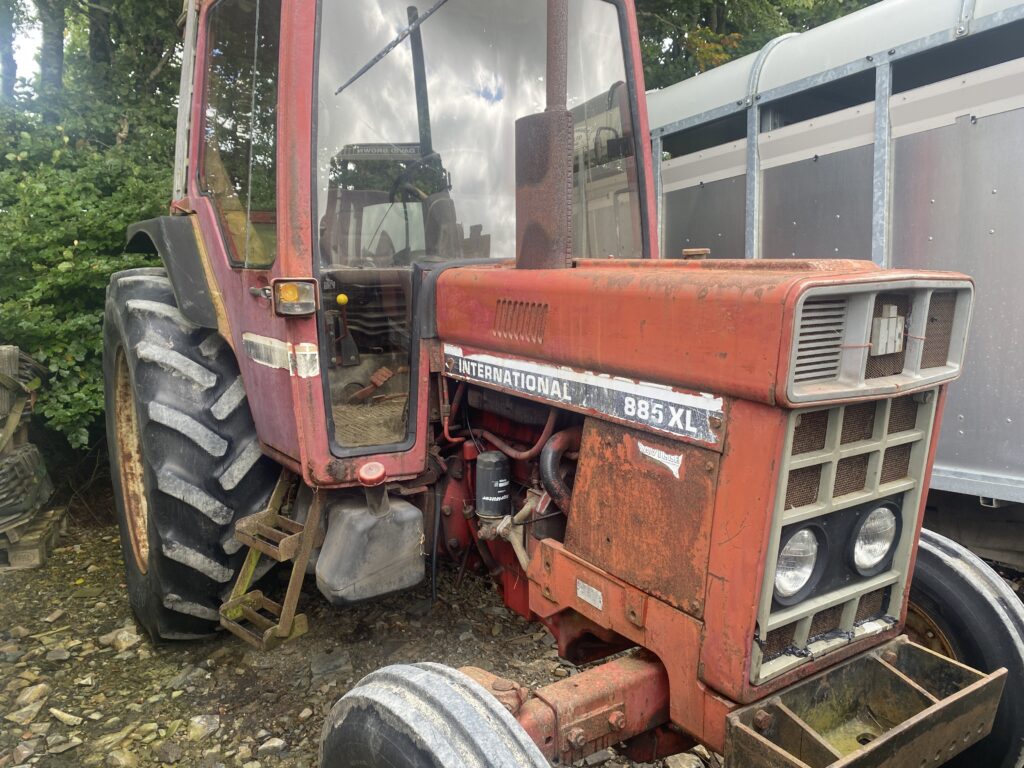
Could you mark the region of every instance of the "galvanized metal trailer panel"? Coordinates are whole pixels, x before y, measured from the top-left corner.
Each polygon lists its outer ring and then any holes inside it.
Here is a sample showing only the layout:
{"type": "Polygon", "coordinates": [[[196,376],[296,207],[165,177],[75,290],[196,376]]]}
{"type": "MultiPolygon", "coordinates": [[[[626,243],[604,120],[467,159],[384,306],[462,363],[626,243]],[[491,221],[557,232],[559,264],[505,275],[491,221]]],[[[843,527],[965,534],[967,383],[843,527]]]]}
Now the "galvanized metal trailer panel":
{"type": "Polygon", "coordinates": [[[648,95],[659,192],[663,249],[673,254],[684,248],[709,247],[716,258],[869,258],[884,266],[959,270],[974,276],[979,286],[965,377],[952,387],[931,487],[1006,502],[1024,502],[1024,300],[1019,299],[1024,275],[1024,32],[1013,38],[1020,47],[996,64],[910,88],[900,85],[912,62],[950,43],[1024,28],[1024,4],[1018,0],[889,0],[804,34],[779,38],[760,52],[648,95]],[[873,84],[864,101],[788,124],[780,116],[787,102],[806,94],[861,88],[873,84]],[[737,125],[744,120],[746,132],[667,160],[661,151],[679,138],[711,125],[737,125]]]}

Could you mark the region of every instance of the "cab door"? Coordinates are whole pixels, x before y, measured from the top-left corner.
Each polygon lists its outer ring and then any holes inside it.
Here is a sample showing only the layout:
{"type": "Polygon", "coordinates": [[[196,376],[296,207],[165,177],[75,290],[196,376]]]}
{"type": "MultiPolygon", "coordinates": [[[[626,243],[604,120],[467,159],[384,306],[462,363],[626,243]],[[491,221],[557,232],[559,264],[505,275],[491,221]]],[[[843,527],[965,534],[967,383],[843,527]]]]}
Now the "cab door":
{"type": "Polygon", "coordinates": [[[283,63],[287,62],[289,14],[302,3],[284,3],[280,0],[217,0],[203,4],[199,20],[191,134],[188,204],[198,220],[210,278],[219,290],[219,325],[222,334],[234,348],[261,442],[283,460],[302,461],[297,415],[293,407],[294,347],[296,338],[309,335],[315,344],[315,320],[293,320],[276,316],[270,295],[275,279],[310,277],[309,259],[298,259],[285,248],[281,211],[286,209],[279,171],[286,95],[281,87],[283,63]]]}

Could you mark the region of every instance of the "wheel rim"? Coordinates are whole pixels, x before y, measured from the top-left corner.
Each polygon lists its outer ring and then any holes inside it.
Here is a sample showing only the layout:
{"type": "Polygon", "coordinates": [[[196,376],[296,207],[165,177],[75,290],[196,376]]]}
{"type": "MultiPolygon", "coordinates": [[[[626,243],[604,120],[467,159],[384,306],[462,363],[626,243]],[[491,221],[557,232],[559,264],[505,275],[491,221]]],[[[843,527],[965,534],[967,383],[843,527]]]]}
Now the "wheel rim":
{"type": "Polygon", "coordinates": [[[115,367],[114,419],[121,490],[122,499],[129,541],[136,564],[141,573],[147,573],[149,556],[148,521],[148,509],[144,485],[144,466],[142,460],[140,435],[127,359],[122,346],[117,352],[115,367]]]}
{"type": "Polygon", "coordinates": [[[954,660],[959,660],[948,637],[925,610],[913,602],[909,602],[905,630],[911,641],[928,649],[954,660]]]}

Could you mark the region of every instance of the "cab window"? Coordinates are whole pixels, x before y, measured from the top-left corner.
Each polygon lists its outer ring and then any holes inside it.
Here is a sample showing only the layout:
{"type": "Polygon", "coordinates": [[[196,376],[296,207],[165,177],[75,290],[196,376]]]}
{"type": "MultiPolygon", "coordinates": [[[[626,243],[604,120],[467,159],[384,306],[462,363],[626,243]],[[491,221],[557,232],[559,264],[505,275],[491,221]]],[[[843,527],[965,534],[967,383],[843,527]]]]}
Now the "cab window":
{"type": "Polygon", "coordinates": [[[222,0],[209,11],[206,54],[205,119],[201,179],[203,192],[213,199],[226,238],[229,255],[235,265],[250,268],[266,268],[273,264],[276,254],[276,114],[281,0],[222,0]]]}

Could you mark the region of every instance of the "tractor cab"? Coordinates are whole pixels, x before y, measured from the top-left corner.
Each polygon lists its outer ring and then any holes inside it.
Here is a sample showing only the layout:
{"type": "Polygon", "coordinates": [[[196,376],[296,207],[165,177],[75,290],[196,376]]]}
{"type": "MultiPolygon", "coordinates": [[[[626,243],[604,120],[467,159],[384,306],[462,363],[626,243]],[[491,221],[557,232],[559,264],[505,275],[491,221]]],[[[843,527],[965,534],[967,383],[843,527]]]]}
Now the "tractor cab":
{"type": "MultiPolygon", "coordinates": [[[[321,320],[320,353],[332,455],[343,457],[407,452],[416,444],[417,384],[422,376],[415,319],[425,273],[458,263],[516,258],[517,174],[535,147],[516,145],[517,120],[545,110],[548,4],[542,0],[520,3],[456,0],[418,7],[402,2],[323,4],[319,31],[320,45],[317,57],[316,116],[312,128],[315,165],[314,217],[321,320]]],[[[634,129],[635,95],[627,86],[625,34],[618,6],[601,0],[576,0],[568,6],[567,112],[572,116],[573,254],[580,257],[637,258],[643,256],[638,134],[634,129]]]]}

